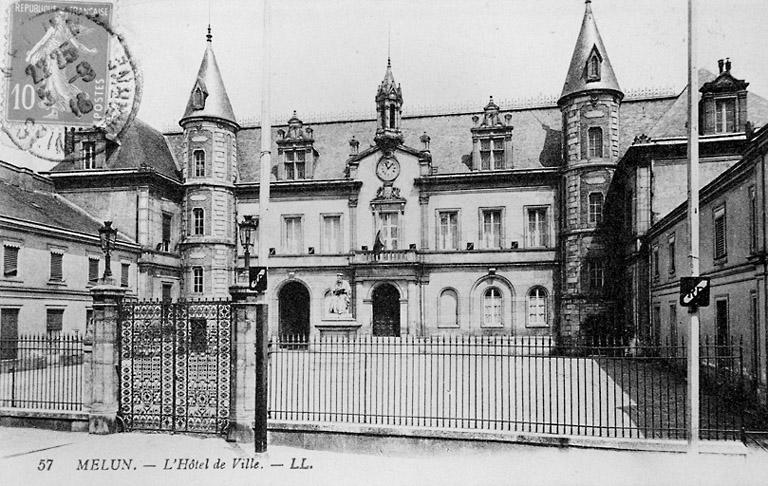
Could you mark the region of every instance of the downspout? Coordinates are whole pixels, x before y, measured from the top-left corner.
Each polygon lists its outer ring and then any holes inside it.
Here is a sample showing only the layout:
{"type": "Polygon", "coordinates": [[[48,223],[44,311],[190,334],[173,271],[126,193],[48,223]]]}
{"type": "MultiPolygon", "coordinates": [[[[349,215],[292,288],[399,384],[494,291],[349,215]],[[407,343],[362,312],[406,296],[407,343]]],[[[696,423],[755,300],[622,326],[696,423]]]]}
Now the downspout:
{"type": "MultiPolygon", "coordinates": [[[[766,217],[766,173],[765,171],[766,165],[765,161],[768,151],[762,153],[760,159],[762,191],[761,198],[762,220],[762,229],[761,256],[763,267],[763,310],[762,319],[758,318],[758,323],[765,323],[768,310],[768,262],[766,259],[766,239],[768,232],[766,217]]],[[[765,340],[763,350],[763,361],[768,360],[768,328],[764,330],[765,336],[765,340]]],[[[765,389],[768,385],[765,373],[760,373],[758,380],[758,388],[762,380],[765,389]]],[[[760,365],[758,363],[758,374],[760,365]]],[[[768,362],[766,366],[768,369],[768,362]]]]}

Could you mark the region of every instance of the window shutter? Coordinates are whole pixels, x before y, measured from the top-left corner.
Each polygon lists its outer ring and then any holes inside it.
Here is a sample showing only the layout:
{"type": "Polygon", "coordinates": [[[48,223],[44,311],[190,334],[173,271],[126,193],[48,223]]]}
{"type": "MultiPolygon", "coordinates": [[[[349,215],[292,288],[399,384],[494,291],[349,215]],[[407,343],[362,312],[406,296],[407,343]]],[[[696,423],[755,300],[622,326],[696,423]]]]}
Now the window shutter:
{"type": "Polygon", "coordinates": [[[47,320],[46,324],[47,332],[58,332],[62,331],[63,325],[63,310],[57,309],[49,309],[47,312],[47,320]]]}
{"type": "Polygon", "coordinates": [[[50,256],[51,260],[50,265],[50,280],[57,281],[63,280],[63,271],[62,266],[63,258],[63,254],[57,253],[51,253],[50,256]]]}
{"type": "Polygon", "coordinates": [[[94,258],[89,258],[88,278],[89,282],[95,282],[98,280],[99,260],[94,258]]]}
{"type": "Polygon", "coordinates": [[[713,133],[715,129],[714,123],[715,121],[714,100],[705,100],[703,104],[704,105],[703,116],[704,120],[703,127],[703,134],[713,133]]]}
{"type": "Polygon", "coordinates": [[[121,264],[121,286],[124,287],[128,287],[129,285],[129,274],[130,264],[126,263],[122,263],[124,264],[121,264]]]}
{"type": "Polygon", "coordinates": [[[13,277],[18,275],[18,255],[19,249],[15,247],[11,246],[4,246],[4,273],[3,273],[5,277],[13,277]]]}
{"type": "Polygon", "coordinates": [[[725,256],[726,252],[725,229],[725,212],[715,218],[715,258],[720,258],[725,256]]]}

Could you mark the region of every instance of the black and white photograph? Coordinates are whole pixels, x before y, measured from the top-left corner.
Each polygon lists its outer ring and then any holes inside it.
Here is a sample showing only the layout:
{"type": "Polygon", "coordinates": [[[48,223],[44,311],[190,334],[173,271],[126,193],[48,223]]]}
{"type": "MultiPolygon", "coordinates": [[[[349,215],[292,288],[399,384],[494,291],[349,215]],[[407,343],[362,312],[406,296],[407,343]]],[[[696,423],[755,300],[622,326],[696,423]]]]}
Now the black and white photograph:
{"type": "Polygon", "coordinates": [[[0,0],[0,485],[386,485],[762,485],[768,482],[768,10],[761,0],[0,0]]]}

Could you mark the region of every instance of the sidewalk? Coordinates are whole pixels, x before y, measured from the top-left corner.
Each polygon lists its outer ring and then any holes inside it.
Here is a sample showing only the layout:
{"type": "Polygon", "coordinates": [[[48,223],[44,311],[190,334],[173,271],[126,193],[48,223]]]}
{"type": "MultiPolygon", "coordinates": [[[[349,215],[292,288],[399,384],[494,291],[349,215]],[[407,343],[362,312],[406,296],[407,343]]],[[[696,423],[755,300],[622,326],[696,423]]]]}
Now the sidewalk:
{"type": "Polygon", "coordinates": [[[381,486],[410,485],[545,485],[552,484],[575,485],[683,485],[694,484],[741,485],[764,484],[768,475],[768,453],[754,449],[744,456],[704,455],[693,466],[684,454],[519,446],[511,451],[455,455],[439,454],[416,457],[366,455],[318,451],[272,445],[268,454],[254,458],[260,462],[255,469],[242,469],[250,465],[246,460],[255,456],[250,448],[228,443],[222,439],[191,436],[130,433],[105,436],[22,428],[0,428],[0,484],[5,486],[30,485],[169,485],[352,485],[381,486]],[[197,465],[201,469],[178,469],[197,465]],[[110,468],[127,470],[85,470],[110,468]]]}

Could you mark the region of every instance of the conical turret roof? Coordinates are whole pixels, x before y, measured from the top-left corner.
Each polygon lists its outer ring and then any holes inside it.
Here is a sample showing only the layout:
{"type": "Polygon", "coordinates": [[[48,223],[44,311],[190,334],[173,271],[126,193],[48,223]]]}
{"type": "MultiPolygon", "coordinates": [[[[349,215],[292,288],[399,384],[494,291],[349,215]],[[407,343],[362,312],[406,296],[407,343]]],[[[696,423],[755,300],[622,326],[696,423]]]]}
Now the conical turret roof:
{"type": "Polygon", "coordinates": [[[190,118],[216,118],[238,125],[221,76],[212,47],[211,37],[209,29],[206,49],[183,116],[180,121],[180,125],[190,118]],[[198,88],[202,91],[202,104],[196,97],[195,93],[198,88]]]}
{"type": "Polygon", "coordinates": [[[597,90],[612,90],[623,96],[607,53],[597,27],[591,7],[591,0],[586,0],[585,12],[580,32],[577,40],[560,100],[571,95],[586,91],[597,90]],[[600,60],[600,71],[597,79],[589,79],[587,69],[587,63],[594,51],[600,60]]]}
{"type": "Polygon", "coordinates": [[[376,99],[379,100],[392,95],[401,100],[402,98],[402,94],[400,86],[395,81],[391,67],[391,59],[388,58],[387,66],[384,78],[378,88],[376,99]]]}

